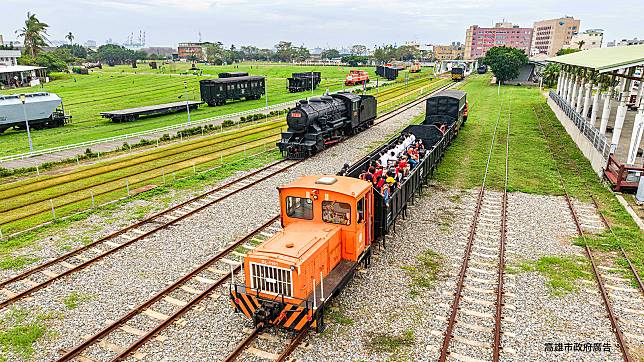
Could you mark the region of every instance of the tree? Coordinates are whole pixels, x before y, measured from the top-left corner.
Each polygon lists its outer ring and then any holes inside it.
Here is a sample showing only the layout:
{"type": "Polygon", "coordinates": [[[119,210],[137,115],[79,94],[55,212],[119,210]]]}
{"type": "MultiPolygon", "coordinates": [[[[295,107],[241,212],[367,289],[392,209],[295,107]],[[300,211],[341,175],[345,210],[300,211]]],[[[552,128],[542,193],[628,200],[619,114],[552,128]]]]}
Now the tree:
{"type": "Polygon", "coordinates": [[[340,54],[338,50],[334,49],[328,49],[321,52],[320,57],[323,59],[331,59],[340,57],[340,54]]]}
{"type": "Polygon", "coordinates": [[[148,54],[144,51],[142,50],[138,50],[133,53],[133,58],[132,56],[131,60],[144,60],[148,59],[148,54]]]}
{"type": "Polygon", "coordinates": [[[393,58],[395,57],[395,51],[396,49],[391,45],[384,45],[382,48],[377,46],[374,52],[373,57],[378,63],[385,63],[389,61],[393,58]]]}
{"type": "Polygon", "coordinates": [[[260,49],[254,46],[241,46],[239,52],[243,60],[258,60],[260,57],[260,49]]]}
{"type": "Polygon", "coordinates": [[[399,60],[404,61],[409,61],[419,57],[420,56],[420,52],[419,51],[416,47],[409,45],[403,45],[403,46],[396,48],[394,53],[394,57],[399,60]]]}
{"type": "Polygon", "coordinates": [[[363,45],[356,44],[351,47],[350,51],[352,56],[366,56],[367,54],[367,47],[363,45]]]}
{"type": "Polygon", "coordinates": [[[290,62],[294,58],[296,51],[292,46],[292,42],[281,41],[275,45],[276,51],[275,55],[275,59],[279,61],[290,62]]]}
{"type": "Polygon", "coordinates": [[[206,58],[208,62],[213,64],[220,65],[224,63],[226,55],[221,43],[214,43],[206,46],[206,58]]]}
{"type": "Polygon", "coordinates": [[[122,63],[124,63],[127,61],[135,59],[135,53],[131,50],[119,45],[113,44],[107,44],[100,46],[97,50],[97,59],[111,65],[122,63]]]}
{"type": "Polygon", "coordinates": [[[88,49],[78,44],[68,45],[70,44],[66,44],[58,47],[58,49],[62,48],[63,49],[68,49],[74,57],[79,58],[83,58],[81,59],[87,58],[88,54],[88,49]]]}
{"type": "Polygon", "coordinates": [[[303,61],[309,58],[310,57],[310,53],[308,49],[303,46],[294,49],[294,53],[293,58],[298,61],[303,61]]]}
{"type": "Polygon", "coordinates": [[[351,55],[353,56],[346,56],[341,58],[341,61],[350,65],[354,67],[359,65],[360,64],[366,64],[368,60],[368,57],[364,56],[355,56],[351,55]]]}
{"type": "Polygon", "coordinates": [[[581,50],[582,50],[583,45],[586,43],[584,40],[580,40],[576,43],[578,44],[578,49],[581,50]]]}
{"type": "Polygon", "coordinates": [[[48,45],[48,39],[46,39],[48,24],[42,22],[36,18],[36,15],[28,12],[24,27],[17,31],[19,37],[24,38],[24,52],[32,58],[36,57],[38,53],[42,51],[42,48],[48,45]]]}
{"type": "Polygon", "coordinates": [[[574,53],[580,51],[580,49],[570,48],[563,48],[558,51],[557,51],[556,55],[558,56],[563,55],[574,53]]]}
{"type": "Polygon", "coordinates": [[[69,32],[65,37],[66,39],[70,41],[70,45],[73,44],[74,34],[73,36],[72,32],[69,32]]]}
{"type": "Polygon", "coordinates": [[[59,47],[50,52],[50,53],[54,55],[60,60],[66,63],[67,64],[72,63],[76,61],[76,57],[74,56],[69,48],[59,47]]]}
{"type": "Polygon", "coordinates": [[[560,67],[558,64],[554,63],[549,63],[544,70],[542,74],[543,80],[545,84],[549,87],[553,87],[556,82],[557,82],[559,75],[560,71],[560,67]]]}
{"type": "Polygon", "coordinates": [[[484,59],[484,64],[488,65],[491,69],[498,81],[502,83],[506,81],[514,78],[519,75],[521,66],[527,63],[528,59],[525,53],[521,50],[516,48],[501,46],[496,46],[488,50],[484,59]]]}
{"type": "Polygon", "coordinates": [[[18,64],[23,65],[35,65],[47,68],[46,69],[47,73],[52,72],[58,72],[67,70],[67,65],[65,61],[59,58],[55,52],[42,52],[34,58],[27,54],[23,54],[18,60],[18,64]]]}

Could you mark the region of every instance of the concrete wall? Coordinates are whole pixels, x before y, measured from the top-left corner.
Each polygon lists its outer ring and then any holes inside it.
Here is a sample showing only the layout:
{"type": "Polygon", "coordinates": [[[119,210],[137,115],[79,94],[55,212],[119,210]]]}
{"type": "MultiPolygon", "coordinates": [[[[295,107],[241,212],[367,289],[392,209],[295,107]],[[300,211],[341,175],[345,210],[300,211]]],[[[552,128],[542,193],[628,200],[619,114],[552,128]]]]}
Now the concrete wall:
{"type": "Polygon", "coordinates": [[[603,177],[603,170],[608,161],[604,159],[602,155],[575,125],[551,98],[547,97],[547,102],[554,113],[583,154],[590,162],[593,169],[599,177],[603,177]]]}

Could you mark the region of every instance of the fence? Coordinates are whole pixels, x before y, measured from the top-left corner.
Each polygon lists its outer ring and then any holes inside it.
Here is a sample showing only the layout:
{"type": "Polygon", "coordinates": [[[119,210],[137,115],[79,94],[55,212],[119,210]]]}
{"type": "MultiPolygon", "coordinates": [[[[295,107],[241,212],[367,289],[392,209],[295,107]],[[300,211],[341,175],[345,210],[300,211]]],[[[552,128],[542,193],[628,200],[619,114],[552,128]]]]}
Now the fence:
{"type": "Polygon", "coordinates": [[[550,98],[559,106],[566,115],[575,125],[579,130],[592,144],[595,149],[600,152],[600,153],[605,160],[608,160],[610,153],[610,145],[604,135],[600,134],[599,130],[591,125],[569,104],[554,91],[550,91],[549,94],[550,98]]]}
{"type": "Polygon", "coordinates": [[[103,143],[111,142],[149,135],[173,130],[177,130],[215,121],[239,117],[250,114],[254,114],[281,108],[294,104],[294,100],[265,107],[259,108],[223,115],[192,121],[188,124],[187,122],[138,132],[77,143],[39,150],[26,153],[0,157],[0,164],[9,161],[17,160],[74,149],[80,149],[103,143]]]}

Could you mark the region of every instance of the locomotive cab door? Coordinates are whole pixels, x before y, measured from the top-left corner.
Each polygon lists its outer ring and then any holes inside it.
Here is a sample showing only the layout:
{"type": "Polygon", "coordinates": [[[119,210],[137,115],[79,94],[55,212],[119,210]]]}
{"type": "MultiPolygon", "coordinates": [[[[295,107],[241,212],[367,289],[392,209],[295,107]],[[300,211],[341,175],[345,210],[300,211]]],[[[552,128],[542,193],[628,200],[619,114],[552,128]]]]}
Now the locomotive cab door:
{"type": "Polygon", "coordinates": [[[358,100],[352,101],[351,104],[351,123],[354,128],[358,126],[360,121],[360,104],[359,98],[358,100]]]}

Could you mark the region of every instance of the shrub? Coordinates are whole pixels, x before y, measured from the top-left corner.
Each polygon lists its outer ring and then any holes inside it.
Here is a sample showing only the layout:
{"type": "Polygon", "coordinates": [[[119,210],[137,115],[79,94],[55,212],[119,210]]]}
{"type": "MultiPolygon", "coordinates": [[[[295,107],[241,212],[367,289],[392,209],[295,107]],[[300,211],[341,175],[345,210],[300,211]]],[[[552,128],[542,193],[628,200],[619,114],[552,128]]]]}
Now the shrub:
{"type": "Polygon", "coordinates": [[[224,128],[228,127],[232,127],[234,125],[234,121],[230,120],[225,120],[222,124],[222,125],[224,128]]]}

